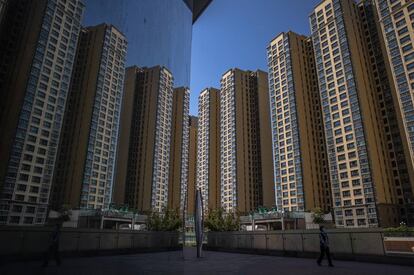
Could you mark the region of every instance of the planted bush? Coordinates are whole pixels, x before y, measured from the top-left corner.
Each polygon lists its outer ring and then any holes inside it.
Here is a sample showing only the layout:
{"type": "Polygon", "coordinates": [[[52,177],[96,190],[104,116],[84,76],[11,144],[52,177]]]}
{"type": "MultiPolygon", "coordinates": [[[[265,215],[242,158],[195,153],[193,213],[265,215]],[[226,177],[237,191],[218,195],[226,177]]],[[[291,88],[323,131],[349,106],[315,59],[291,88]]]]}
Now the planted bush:
{"type": "Polygon", "coordinates": [[[414,236],[414,228],[410,227],[409,227],[403,222],[401,222],[399,227],[395,227],[385,228],[384,230],[385,236],[404,236],[402,237],[414,236]]]}
{"type": "Polygon", "coordinates": [[[182,224],[182,221],[178,213],[178,210],[164,208],[162,212],[155,212],[157,211],[152,212],[148,215],[147,224],[147,230],[152,231],[177,231],[181,228],[182,224]]]}
{"type": "Polygon", "coordinates": [[[313,223],[318,224],[323,224],[327,221],[325,221],[324,212],[321,208],[317,207],[312,210],[312,215],[313,223]]]}
{"type": "Polygon", "coordinates": [[[205,227],[211,231],[238,231],[240,227],[240,219],[238,214],[236,213],[227,213],[221,208],[218,209],[210,210],[204,223],[205,227]]]}

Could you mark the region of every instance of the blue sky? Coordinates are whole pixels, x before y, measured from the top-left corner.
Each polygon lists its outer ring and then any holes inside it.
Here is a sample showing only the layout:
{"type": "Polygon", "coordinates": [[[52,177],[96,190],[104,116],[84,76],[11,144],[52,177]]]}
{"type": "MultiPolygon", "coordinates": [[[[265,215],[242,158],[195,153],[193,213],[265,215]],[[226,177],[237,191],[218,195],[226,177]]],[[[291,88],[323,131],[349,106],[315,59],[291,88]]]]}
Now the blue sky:
{"type": "Polygon", "coordinates": [[[259,69],[267,71],[266,48],[269,41],[281,32],[291,30],[301,34],[310,34],[308,16],[312,10],[321,0],[213,0],[203,14],[193,26],[192,47],[191,82],[191,92],[190,111],[191,115],[197,115],[198,96],[201,90],[207,87],[219,87],[220,76],[227,70],[235,67],[253,70],[259,69]]]}

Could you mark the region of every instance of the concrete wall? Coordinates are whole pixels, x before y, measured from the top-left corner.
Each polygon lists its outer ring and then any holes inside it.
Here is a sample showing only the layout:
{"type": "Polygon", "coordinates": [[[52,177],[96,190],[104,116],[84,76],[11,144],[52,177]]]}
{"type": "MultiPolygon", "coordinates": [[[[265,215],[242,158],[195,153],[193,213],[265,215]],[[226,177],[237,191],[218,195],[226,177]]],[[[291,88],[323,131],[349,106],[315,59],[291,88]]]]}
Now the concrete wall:
{"type": "MultiPolygon", "coordinates": [[[[59,250],[65,255],[102,254],[152,251],[174,250],[179,248],[178,239],[178,232],[154,232],[121,230],[117,231],[113,230],[79,229],[73,229],[63,228],[61,233],[59,250]]],[[[4,257],[11,258],[29,258],[42,255],[48,248],[50,242],[50,238],[53,228],[41,227],[8,227],[0,227],[0,258],[4,257]]]]}
{"type": "MultiPolygon", "coordinates": [[[[271,254],[273,253],[280,254],[311,255],[313,256],[319,253],[319,230],[287,230],[283,231],[249,232],[250,231],[231,232],[208,232],[208,240],[207,249],[216,250],[253,251],[271,254]]],[[[341,230],[328,230],[327,232],[329,237],[331,253],[338,257],[349,258],[356,258],[353,256],[386,256],[388,254],[384,247],[384,232],[380,229],[375,229],[341,230]]],[[[409,259],[414,262],[413,258],[409,259]]]]}

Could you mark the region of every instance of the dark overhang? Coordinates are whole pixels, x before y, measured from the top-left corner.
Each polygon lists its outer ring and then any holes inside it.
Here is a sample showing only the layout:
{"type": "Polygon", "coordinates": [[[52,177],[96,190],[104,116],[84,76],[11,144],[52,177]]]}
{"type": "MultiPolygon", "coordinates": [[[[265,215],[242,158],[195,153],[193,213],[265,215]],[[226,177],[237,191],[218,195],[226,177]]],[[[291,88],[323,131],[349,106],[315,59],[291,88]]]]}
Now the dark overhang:
{"type": "Polygon", "coordinates": [[[193,25],[195,22],[208,6],[210,4],[212,0],[183,0],[188,7],[192,12],[193,16],[193,21],[192,19],[193,25]]]}

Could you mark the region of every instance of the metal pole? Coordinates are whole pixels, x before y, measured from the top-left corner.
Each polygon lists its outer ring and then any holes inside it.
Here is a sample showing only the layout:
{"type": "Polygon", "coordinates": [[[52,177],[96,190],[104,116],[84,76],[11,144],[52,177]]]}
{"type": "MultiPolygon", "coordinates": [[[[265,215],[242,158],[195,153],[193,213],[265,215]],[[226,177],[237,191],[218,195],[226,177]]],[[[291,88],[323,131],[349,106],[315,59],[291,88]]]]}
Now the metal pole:
{"type": "Polygon", "coordinates": [[[197,258],[201,258],[203,239],[203,203],[202,199],[201,190],[197,188],[195,203],[195,225],[197,249],[197,258]]]}
{"type": "Polygon", "coordinates": [[[351,248],[351,252],[353,256],[354,254],[354,249],[353,242],[352,233],[348,233],[350,241],[351,248]]]}
{"type": "Polygon", "coordinates": [[[384,240],[384,234],[381,232],[380,234],[382,242],[383,254],[385,257],[386,253],[386,252],[384,240]]]}
{"type": "Polygon", "coordinates": [[[183,217],[182,240],[182,246],[183,258],[185,258],[184,251],[186,240],[185,236],[186,230],[186,210],[188,198],[188,193],[189,192],[185,191],[185,195],[183,204],[183,211],[182,213],[183,217]]]}

